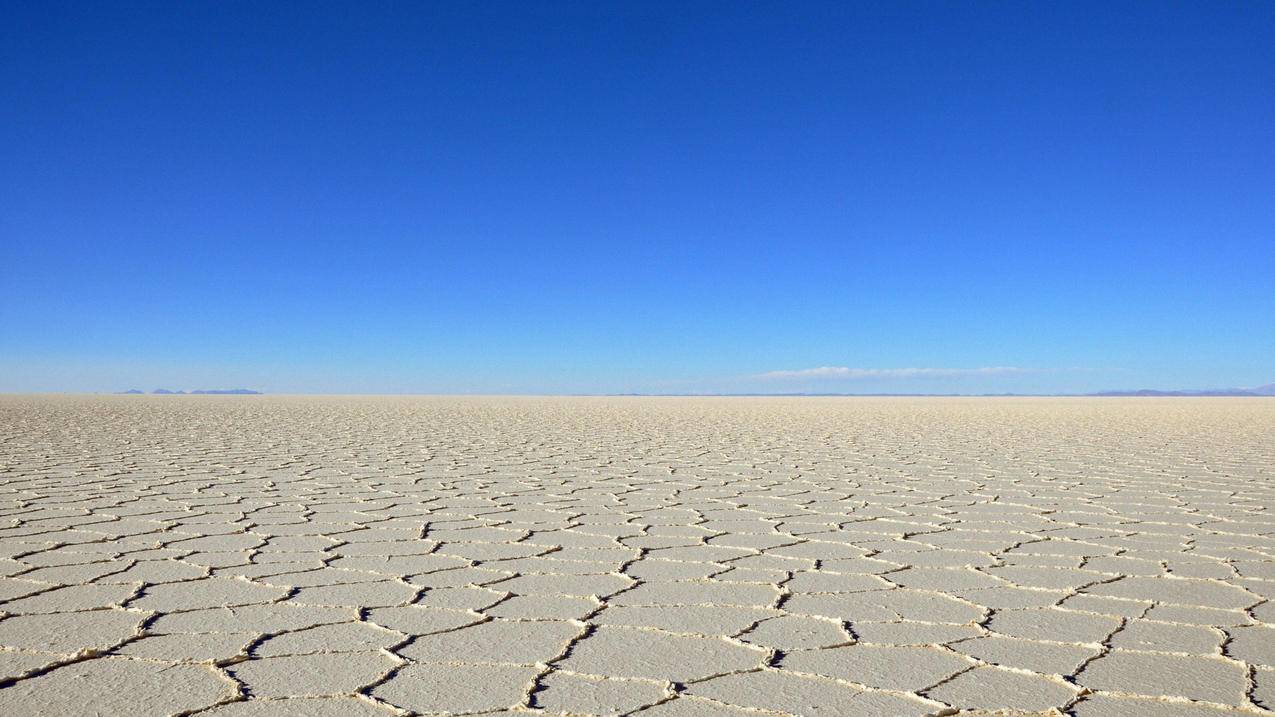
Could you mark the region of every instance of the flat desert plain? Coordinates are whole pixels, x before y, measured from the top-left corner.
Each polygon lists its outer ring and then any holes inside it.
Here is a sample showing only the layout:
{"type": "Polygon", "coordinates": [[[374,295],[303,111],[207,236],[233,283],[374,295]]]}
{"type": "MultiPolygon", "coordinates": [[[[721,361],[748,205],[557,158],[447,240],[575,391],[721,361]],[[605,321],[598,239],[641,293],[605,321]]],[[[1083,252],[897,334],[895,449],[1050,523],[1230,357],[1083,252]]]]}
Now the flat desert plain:
{"type": "Polygon", "coordinates": [[[1275,399],[630,398],[74,397],[0,397],[0,715],[265,715],[530,714],[681,716],[1012,714],[1147,715],[1272,714],[1275,687],[1275,399]]]}

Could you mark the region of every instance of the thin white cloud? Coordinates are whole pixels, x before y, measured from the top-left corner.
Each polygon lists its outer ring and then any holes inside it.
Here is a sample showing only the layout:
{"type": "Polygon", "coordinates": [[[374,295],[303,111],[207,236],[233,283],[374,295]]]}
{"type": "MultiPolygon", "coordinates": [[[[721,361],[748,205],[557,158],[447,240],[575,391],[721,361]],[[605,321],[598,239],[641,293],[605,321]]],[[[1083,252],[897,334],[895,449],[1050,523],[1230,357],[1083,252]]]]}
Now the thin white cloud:
{"type": "Polygon", "coordinates": [[[895,379],[918,378],[954,378],[976,376],[1001,376],[1036,372],[1040,369],[1005,366],[999,366],[964,368],[859,368],[827,366],[813,368],[790,370],[777,370],[758,374],[756,378],[769,379],[895,379]]]}

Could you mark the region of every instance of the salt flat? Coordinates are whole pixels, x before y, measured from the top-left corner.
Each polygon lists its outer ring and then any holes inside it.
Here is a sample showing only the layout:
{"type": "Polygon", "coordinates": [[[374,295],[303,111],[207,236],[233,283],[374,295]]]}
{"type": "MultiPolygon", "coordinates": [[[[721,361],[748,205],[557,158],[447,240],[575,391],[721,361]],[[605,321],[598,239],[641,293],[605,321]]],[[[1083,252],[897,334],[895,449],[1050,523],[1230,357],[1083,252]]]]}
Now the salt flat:
{"type": "Polygon", "coordinates": [[[0,397],[0,676],[0,715],[219,715],[535,714],[684,716],[976,714],[981,710],[1099,715],[1269,714],[1275,700],[1275,399],[1077,399],[0,397]]]}

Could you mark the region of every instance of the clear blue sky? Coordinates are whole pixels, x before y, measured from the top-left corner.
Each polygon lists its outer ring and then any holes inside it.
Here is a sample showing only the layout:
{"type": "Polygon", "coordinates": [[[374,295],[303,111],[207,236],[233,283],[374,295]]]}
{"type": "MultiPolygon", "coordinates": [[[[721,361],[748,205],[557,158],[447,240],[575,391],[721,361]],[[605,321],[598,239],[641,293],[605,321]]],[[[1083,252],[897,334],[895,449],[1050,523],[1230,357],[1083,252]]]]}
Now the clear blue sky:
{"type": "Polygon", "coordinates": [[[0,63],[0,392],[246,387],[281,392],[1081,391],[1117,387],[1251,386],[1275,380],[1275,3],[539,3],[106,3],[4,2],[0,63]]]}

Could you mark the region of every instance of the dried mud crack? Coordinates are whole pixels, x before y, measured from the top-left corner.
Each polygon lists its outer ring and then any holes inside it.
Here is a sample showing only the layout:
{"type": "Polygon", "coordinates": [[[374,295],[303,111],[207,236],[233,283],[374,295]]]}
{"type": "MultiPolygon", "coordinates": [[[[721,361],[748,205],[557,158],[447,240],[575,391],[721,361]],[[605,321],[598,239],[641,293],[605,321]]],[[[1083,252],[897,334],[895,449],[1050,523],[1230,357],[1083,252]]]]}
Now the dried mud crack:
{"type": "Polygon", "coordinates": [[[0,714],[37,715],[586,715],[683,716],[1037,714],[1166,716],[1275,713],[1275,399],[844,399],[111,397],[0,397],[0,714]]]}

